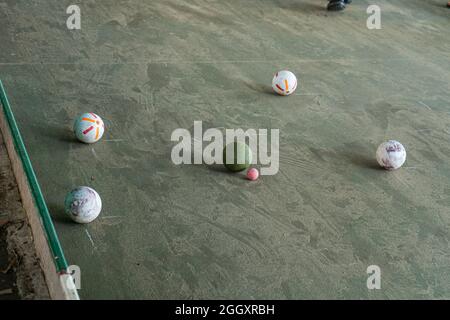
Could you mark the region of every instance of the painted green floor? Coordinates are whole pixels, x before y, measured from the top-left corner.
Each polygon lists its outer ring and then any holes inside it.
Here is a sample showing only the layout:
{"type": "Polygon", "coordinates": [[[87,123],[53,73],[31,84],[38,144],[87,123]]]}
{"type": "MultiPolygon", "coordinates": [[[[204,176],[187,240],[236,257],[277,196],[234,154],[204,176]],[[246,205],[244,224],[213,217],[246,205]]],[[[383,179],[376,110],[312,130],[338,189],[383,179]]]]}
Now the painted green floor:
{"type": "Polygon", "coordinates": [[[82,269],[82,298],[276,298],[300,299],[311,298],[397,299],[450,298],[450,11],[442,0],[420,0],[376,1],[382,9],[382,30],[366,29],[366,7],[375,1],[356,0],[344,13],[330,14],[325,11],[326,1],[313,0],[143,1],[81,1],[82,30],[67,31],[65,9],[73,1],[47,0],[0,0],[0,72],[69,261],[82,269]],[[204,127],[280,129],[280,173],[251,184],[238,176],[201,165],[174,166],[170,159],[172,131],[177,128],[192,128],[194,120],[203,120],[204,127]],[[78,185],[92,185],[102,197],[104,209],[100,218],[88,226],[76,225],[65,218],[62,205],[66,192],[78,185]],[[108,129],[102,141],[92,146],[76,143],[70,130],[75,115],[90,110],[104,117],[108,129]],[[373,156],[379,142],[392,138],[403,142],[409,154],[405,166],[395,173],[378,170],[373,156]],[[283,99],[270,93],[272,73],[285,68],[296,73],[301,83],[295,95],[283,99]],[[375,263],[382,271],[382,290],[368,291],[366,268],[375,263]]]}

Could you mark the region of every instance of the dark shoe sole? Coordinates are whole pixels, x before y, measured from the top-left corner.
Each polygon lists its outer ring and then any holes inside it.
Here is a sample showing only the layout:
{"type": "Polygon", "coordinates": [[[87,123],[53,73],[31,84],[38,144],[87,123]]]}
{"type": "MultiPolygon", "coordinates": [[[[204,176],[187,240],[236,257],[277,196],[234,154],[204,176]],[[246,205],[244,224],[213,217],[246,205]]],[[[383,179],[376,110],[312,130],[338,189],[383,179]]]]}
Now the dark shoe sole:
{"type": "Polygon", "coordinates": [[[332,11],[341,11],[345,9],[346,7],[343,1],[338,1],[340,2],[330,2],[327,7],[327,10],[332,11]]]}

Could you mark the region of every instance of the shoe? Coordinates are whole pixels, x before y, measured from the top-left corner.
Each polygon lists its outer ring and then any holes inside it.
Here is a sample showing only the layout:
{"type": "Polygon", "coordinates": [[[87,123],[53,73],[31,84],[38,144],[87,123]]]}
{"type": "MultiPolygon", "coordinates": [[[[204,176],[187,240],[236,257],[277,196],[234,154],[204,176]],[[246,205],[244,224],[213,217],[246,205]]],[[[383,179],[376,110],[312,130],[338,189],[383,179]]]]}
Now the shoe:
{"type": "MultiPolygon", "coordinates": [[[[327,5],[327,10],[332,11],[340,11],[344,10],[346,6],[345,3],[346,1],[344,0],[329,0],[328,7],[327,5]]],[[[352,0],[347,0],[347,1],[351,1],[352,0]]]]}

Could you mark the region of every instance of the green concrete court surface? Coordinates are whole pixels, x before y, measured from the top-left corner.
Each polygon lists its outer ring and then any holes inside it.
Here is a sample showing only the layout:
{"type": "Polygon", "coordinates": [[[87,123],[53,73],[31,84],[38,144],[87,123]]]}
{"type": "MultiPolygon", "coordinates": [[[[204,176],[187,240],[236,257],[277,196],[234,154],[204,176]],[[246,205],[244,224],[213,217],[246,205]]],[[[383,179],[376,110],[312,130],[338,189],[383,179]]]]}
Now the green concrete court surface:
{"type": "Polygon", "coordinates": [[[353,1],[346,11],[332,14],[324,10],[327,1],[305,0],[187,1],[175,0],[143,1],[81,0],[81,31],[66,29],[66,9],[73,1],[39,0],[0,0],[0,77],[4,83],[69,263],[81,266],[81,298],[310,299],[401,299],[450,298],[450,12],[444,0],[353,1]],[[280,172],[251,184],[240,175],[230,174],[212,165],[174,165],[171,161],[171,133],[178,128],[192,129],[195,120],[202,120],[204,128],[280,129],[280,172]],[[95,187],[104,201],[101,218],[86,226],[70,222],[63,211],[65,193],[79,184],[95,187]],[[75,142],[71,129],[75,115],[89,110],[104,117],[107,129],[103,140],[93,146],[75,142]],[[377,168],[374,156],[378,144],[387,139],[397,139],[404,144],[409,155],[403,169],[389,173],[377,168]],[[287,68],[296,74],[301,82],[295,95],[285,98],[272,95],[270,85],[274,72],[287,68]],[[378,4],[382,10],[382,30],[366,29],[368,4],[378,4]],[[367,266],[378,265],[382,273],[381,290],[367,290],[367,266]]]}

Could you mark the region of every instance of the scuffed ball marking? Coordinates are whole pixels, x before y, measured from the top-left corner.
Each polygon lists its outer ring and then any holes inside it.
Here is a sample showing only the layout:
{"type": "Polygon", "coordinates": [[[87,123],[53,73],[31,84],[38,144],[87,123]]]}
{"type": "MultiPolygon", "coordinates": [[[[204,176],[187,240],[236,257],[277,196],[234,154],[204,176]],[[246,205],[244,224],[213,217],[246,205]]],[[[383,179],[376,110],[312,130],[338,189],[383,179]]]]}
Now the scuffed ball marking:
{"type": "Polygon", "coordinates": [[[97,192],[91,188],[87,187],[78,187],[73,190],[67,194],[65,201],[65,210],[67,214],[71,217],[71,219],[78,223],[87,223],[91,222],[97,218],[100,213],[102,205],[101,199],[97,192]]]}
{"type": "Polygon", "coordinates": [[[406,159],[406,151],[403,145],[399,142],[395,140],[390,140],[383,143],[378,147],[376,154],[376,159],[380,166],[388,170],[394,170],[400,168],[404,163],[406,159]]]}

